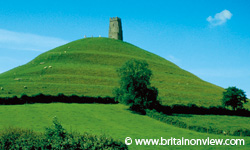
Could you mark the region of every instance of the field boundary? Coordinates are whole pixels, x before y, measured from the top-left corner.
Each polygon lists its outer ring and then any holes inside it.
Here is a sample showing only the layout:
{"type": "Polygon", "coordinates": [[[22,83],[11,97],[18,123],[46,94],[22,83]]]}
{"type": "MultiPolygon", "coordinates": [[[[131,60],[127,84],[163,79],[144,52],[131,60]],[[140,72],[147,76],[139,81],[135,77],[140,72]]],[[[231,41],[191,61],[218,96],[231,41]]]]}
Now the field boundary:
{"type": "Polygon", "coordinates": [[[75,95],[67,96],[61,93],[55,96],[51,95],[49,95],[39,94],[31,96],[23,95],[19,98],[16,96],[12,97],[8,97],[0,98],[0,105],[16,105],[25,104],[44,103],[52,103],[56,102],[69,103],[91,103],[110,104],[115,104],[119,103],[115,101],[113,97],[95,97],[83,96],[79,96],[75,95]]]}
{"type": "Polygon", "coordinates": [[[146,110],[146,115],[152,118],[168,124],[171,125],[178,127],[195,131],[203,133],[218,134],[226,135],[237,136],[250,136],[250,130],[246,129],[243,130],[243,129],[236,130],[232,132],[224,130],[214,128],[210,127],[210,128],[199,126],[190,125],[190,126],[186,123],[177,119],[169,118],[168,115],[158,112],[155,110],[146,110]]]}

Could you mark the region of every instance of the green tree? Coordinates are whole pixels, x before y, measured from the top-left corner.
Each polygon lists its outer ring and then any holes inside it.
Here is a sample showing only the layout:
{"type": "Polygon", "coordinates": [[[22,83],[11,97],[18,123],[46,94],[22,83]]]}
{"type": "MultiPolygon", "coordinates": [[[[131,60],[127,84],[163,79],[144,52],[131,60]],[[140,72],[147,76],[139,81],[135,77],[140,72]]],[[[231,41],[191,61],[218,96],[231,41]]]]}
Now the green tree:
{"type": "Polygon", "coordinates": [[[243,103],[247,103],[247,98],[244,91],[235,87],[228,87],[224,93],[223,91],[223,95],[222,104],[225,108],[226,105],[226,107],[231,106],[234,111],[240,108],[241,110],[243,107],[243,103]]]}
{"type": "Polygon", "coordinates": [[[132,110],[141,112],[145,109],[151,109],[155,107],[155,106],[159,104],[159,101],[157,101],[158,92],[157,88],[153,87],[150,86],[150,80],[152,75],[152,71],[148,68],[148,64],[146,61],[142,61],[134,60],[134,59],[127,62],[119,69],[117,71],[120,78],[120,88],[115,89],[115,99],[121,103],[128,105],[129,105],[132,110]]]}

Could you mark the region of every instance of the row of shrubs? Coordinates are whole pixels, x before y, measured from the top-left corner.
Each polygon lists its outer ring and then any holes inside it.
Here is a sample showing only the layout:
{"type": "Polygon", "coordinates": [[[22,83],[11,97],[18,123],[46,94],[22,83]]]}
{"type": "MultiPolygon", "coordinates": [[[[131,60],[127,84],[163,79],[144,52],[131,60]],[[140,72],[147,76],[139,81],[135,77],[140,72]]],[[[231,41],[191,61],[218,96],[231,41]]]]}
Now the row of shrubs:
{"type": "Polygon", "coordinates": [[[224,131],[219,129],[213,128],[208,128],[200,126],[190,126],[186,123],[177,119],[172,118],[168,117],[168,115],[162,113],[155,110],[148,110],[147,108],[146,113],[146,115],[162,122],[173,125],[178,127],[187,129],[192,130],[199,132],[207,133],[220,134],[228,135],[239,136],[250,136],[250,130],[246,129],[245,130],[241,129],[238,130],[231,133],[229,132],[231,131],[224,131]]]}
{"type": "MultiPolygon", "coordinates": [[[[116,104],[120,102],[116,101],[114,97],[99,97],[79,96],[75,95],[67,96],[61,93],[57,95],[53,96],[54,95],[45,95],[40,93],[40,94],[35,95],[31,96],[27,96],[26,94],[22,94],[20,98],[16,96],[12,97],[7,97],[1,98],[0,96],[0,105],[9,105],[22,104],[43,103],[51,103],[55,102],[70,103],[91,103],[112,104],[116,104]]],[[[241,116],[250,117],[250,111],[247,109],[238,109],[235,111],[231,110],[221,107],[208,107],[210,108],[203,107],[199,107],[195,104],[181,105],[178,104],[170,106],[165,106],[158,104],[160,105],[156,105],[153,109],[164,114],[166,114],[170,115],[174,113],[177,114],[186,114],[207,115],[230,115],[241,116]]]]}
{"type": "Polygon", "coordinates": [[[237,109],[236,111],[227,109],[223,107],[220,106],[216,107],[213,106],[208,108],[204,107],[198,107],[198,106],[194,104],[183,105],[175,104],[177,105],[167,106],[160,105],[154,108],[156,110],[159,112],[163,112],[161,113],[170,115],[174,113],[175,114],[188,114],[205,115],[228,115],[239,116],[250,117],[250,111],[247,109],[237,109]]]}
{"type": "MultiPolygon", "coordinates": [[[[1,98],[0,96],[0,105],[9,105],[22,104],[43,103],[51,103],[55,102],[70,103],[93,103],[112,104],[116,104],[120,102],[116,101],[114,97],[99,97],[79,96],[75,95],[67,96],[61,93],[57,95],[53,96],[54,95],[45,95],[40,93],[40,94],[35,95],[31,96],[27,96],[26,94],[22,94],[20,98],[16,96],[12,97],[7,97],[1,98]]],[[[176,105],[168,106],[158,105],[153,108],[154,109],[165,114],[171,115],[172,113],[179,114],[187,114],[206,115],[210,114],[215,115],[230,115],[241,116],[250,117],[250,111],[247,109],[239,109],[235,111],[231,110],[221,107],[208,107],[210,108],[202,107],[198,107],[197,105],[193,104],[184,105],[180,105],[176,105]]]]}
{"type": "Polygon", "coordinates": [[[75,95],[67,96],[61,93],[55,96],[49,95],[45,95],[40,93],[40,94],[35,95],[31,96],[28,96],[24,94],[19,98],[16,96],[12,97],[8,97],[0,98],[0,105],[8,105],[23,104],[42,103],[63,102],[61,103],[95,103],[110,104],[114,104],[119,103],[115,101],[114,98],[108,97],[97,97],[79,96],[75,95]]]}
{"type": "Polygon", "coordinates": [[[76,133],[68,133],[55,118],[52,127],[47,128],[44,133],[37,133],[31,130],[27,130],[14,128],[10,128],[0,132],[0,149],[3,150],[17,149],[22,150],[43,150],[47,149],[60,150],[75,150],[96,149],[119,149],[124,150],[128,149],[127,145],[126,145],[120,141],[112,139],[108,137],[102,136],[91,135],[87,133],[82,134],[76,133]]]}

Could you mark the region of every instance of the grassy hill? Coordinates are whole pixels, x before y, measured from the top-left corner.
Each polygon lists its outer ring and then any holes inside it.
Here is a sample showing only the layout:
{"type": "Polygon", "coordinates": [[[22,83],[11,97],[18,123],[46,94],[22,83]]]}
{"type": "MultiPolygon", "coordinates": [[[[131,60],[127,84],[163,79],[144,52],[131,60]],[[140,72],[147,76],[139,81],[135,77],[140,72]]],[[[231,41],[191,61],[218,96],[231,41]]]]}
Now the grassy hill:
{"type": "Polygon", "coordinates": [[[122,41],[106,38],[85,38],[61,46],[46,52],[40,55],[28,63],[1,74],[0,75],[0,87],[4,87],[4,90],[0,91],[0,96],[2,97],[25,94],[30,95],[41,93],[54,95],[61,93],[68,95],[72,94],[90,96],[112,96],[112,89],[118,85],[119,79],[117,76],[116,70],[124,63],[130,59],[146,60],[149,64],[150,69],[153,71],[152,85],[159,89],[159,95],[163,103],[168,105],[175,104],[183,104],[194,103],[198,105],[208,106],[213,105],[220,105],[220,100],[222,96],[222,88],[204,81],[192,74],[180,68],[171,62],[161,57],[130,44],[122,41]]]}
{"type": "Polygon", "coordinates": [[[130,137],[133,139],[140,139],[144,138],[155,139],[159,139],[162,137],[166,139],[173,137],[173,138],[200,139],[205,139],[208,137],[211,139],[245,139],[245,146],[210,146],[171,146],[137,146],[133,143],[128,149],[193,149],[206,150],[210,149],[227,150],[232,149],[245,150],[250,148],[250,137],[239,137],[201,133],[180,128],[175,127],[151,118],[151,117],[134,114],[127,110],[128,106],[120,104],[73,104],[53,103],[55,104],[38,104],[16,105],[8,106],[0,105],[0,130],[10,126],[15,127],[28,128],[37,131],[44,131],[46,127],[50,126],[54,116],[58,116],[57,117],[67,131],[77,131],[82,133],[86,132],[97,135],[102,134],[124,141],[126,137],[130,137]]]}

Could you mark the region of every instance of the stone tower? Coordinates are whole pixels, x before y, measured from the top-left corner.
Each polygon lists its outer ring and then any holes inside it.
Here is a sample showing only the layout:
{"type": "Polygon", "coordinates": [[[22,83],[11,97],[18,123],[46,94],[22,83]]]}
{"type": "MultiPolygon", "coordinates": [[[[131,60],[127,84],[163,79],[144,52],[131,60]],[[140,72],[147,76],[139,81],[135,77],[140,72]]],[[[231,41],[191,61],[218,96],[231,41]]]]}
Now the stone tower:
{"type": "Polygon", "coordinates": [[[109,38],[117,39],[119,40],[123,40],[123,36],[122,29],[121,19],[117,17],[112,17],[114,18],[110,18],[109,31],[109,38]]]}

